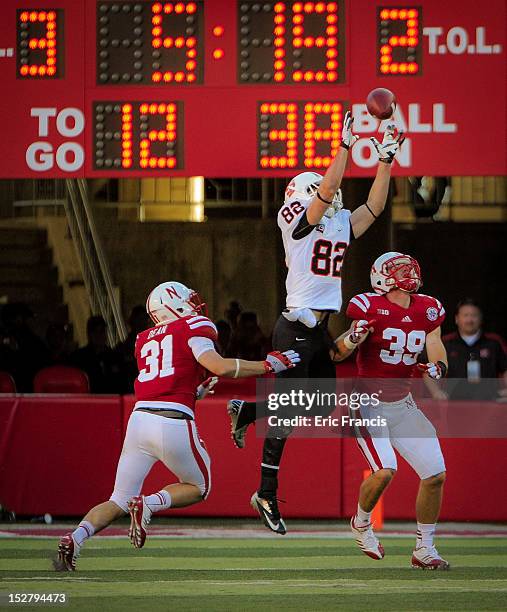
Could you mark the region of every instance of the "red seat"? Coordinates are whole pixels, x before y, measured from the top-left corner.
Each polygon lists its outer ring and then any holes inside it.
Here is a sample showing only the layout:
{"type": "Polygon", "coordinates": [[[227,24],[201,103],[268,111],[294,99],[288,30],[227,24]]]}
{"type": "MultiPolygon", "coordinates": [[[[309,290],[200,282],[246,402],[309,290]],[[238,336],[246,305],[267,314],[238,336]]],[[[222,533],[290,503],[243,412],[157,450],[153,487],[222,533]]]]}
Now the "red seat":
{"type": "Polygon", "coordinates": [[[0,393],[5,393],[9,394],[16,393],[16,388],[15,381],[9,373],[1,371],[0,374],[0,393]]]}
{"type": "Polygon", "coordinates": [[[52,366],[41,369],[36,375],[34,381],[34,393],[89,393],[89,381],[86,373],[74,367],[62,366],[52,366]]]}

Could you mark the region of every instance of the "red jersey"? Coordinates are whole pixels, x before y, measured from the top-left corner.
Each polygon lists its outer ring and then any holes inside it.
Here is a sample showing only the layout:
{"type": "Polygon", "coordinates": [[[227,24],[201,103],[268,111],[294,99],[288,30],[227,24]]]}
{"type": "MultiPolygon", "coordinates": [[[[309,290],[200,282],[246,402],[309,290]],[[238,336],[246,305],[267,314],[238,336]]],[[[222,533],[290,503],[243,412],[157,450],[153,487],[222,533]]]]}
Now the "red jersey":
{"type": "Polygon", "coordinates": [[[441,303],[435,298],[421,294],[410,294],[410,307],[404,308],[388,300],[386,296],[373,293],[362,293],[351,299],[346,312],[347,316],[355,320],[375,320],[373,326],[374,330],[359,347],[357,357],[358,376],[362,378],[375,378],[404,379],[393,383],[386,383],[382,390],[382,400],[387,401],[394,401],[407,395],[410,389],[410,380],[414,373],[418,357],[424,348],[427,335],[442,324],[445,318],[445,311],[441,303]]]}
{"type": "Polygon", "coordinates": [[[142,331],[136,338],[135,352],[139,373],[135,383],[135,393],[137,401],[162,402],[173,402],[182,404],[194,410],[196,389],[204,377],[204,369],[195,358],[189,343],[191,338],[202,337],[215,341],[217,337],[216,327],[206,316],[193,315],[142,331]]]}

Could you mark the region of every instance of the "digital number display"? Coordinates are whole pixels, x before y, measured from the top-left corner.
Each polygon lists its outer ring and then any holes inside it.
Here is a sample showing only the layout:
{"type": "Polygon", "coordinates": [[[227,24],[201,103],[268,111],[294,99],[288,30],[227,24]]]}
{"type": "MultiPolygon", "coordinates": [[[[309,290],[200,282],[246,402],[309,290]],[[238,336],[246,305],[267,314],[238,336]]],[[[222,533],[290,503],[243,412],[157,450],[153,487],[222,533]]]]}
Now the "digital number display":
{"type": "Polygon", "coordinates": [[[174,170],[183,168],[183,147],[182,143],[183,129],[183,106],[181,102],[112,102],[103,101],[94,103],[94,169],[157,170],[174,170]]]}
{"type": "Polygon", "coordinates": [[[26,79],[59,78],[64,76],[64,14],[62,9],[17,9],[17,52],[16,56],[17,68],[17,77],[26,79]]]}
{"type": "Polygon", "coordinates": [[[97,4],[97,83],[102,85],[121,84],[167,85],[172,84],[202,84],[204,76],[203,63],[203,2],[99,2],[97,4]]]}
{"type": "Polygon", "coordinates": [[[263,170],[292,168],[319,169],[327,168],[338,151],[344,111],[344,103],[335,101],[314,101],[310,102],[262,102],[258,104],[258,167],[263,170]]]}
{"type": "Polygon", "coordinates": [[[418,7],[379,7],[377,11],[378,29],[378,74],[384,76],[400,75],[407,76],[421,75],[422,71],[422,9],[418,7]]]}
{"type": "Polygon", "coordinates": [[[345,71],[344,10],[342,2],[287,2],[265,3],[240,2],[238,14],[238,83],[318,84],[337,83],[345,81],[345,71]]]}

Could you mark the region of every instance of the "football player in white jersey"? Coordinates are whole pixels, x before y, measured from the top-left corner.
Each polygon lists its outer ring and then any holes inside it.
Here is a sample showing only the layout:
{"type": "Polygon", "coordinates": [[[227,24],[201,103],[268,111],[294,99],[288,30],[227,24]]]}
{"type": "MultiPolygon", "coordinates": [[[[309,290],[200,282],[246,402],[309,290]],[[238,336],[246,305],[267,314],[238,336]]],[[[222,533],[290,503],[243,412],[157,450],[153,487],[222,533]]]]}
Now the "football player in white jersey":
{"type": "MultiPolygon", "coordinates": [[[[286,308],[275,325],[272,345],[278,350],[296,349],[301,355],[301,363],[288,374],[289,378],[335,378],[335,368],[329,354],[331,339],[327,331],[327,324],[330,313],[339,313],[342,304],[341,285],[341,267],[350,241],[363,235],[384,210],[389,188],[391,165],[404,137],[401,131],[395,136],[395,125],[388,125],[382,143],[371,137],[379,162],[375,178],[366,203],[358,207],[354,212],[344,209],[340,187],[348,159],[348,151],[358,138],[353,133],[353,118],[348,111],[345,116],[339,150],[324,176],[314,172],[303,172],[292,179],[286,189],[284,203],[279,212],[277,221],[282,234],[288,271],[286,282],[287,295],[286,308]]],[[[283,450],[290,430],[269,428],[265,439],[262,458],[260,487],[252,496],[251,502],[266,526],[276,533],[286,534],[286,526],[279,512],[276,496],[278,485],[278,474],[283,450]]],[[[256,403],[235,399],[228,402],[228,411],[231,418],[232,436],[237,447],[244,448],[246,430],[249,424],[267,414],[265,402],[256,403]]]]}

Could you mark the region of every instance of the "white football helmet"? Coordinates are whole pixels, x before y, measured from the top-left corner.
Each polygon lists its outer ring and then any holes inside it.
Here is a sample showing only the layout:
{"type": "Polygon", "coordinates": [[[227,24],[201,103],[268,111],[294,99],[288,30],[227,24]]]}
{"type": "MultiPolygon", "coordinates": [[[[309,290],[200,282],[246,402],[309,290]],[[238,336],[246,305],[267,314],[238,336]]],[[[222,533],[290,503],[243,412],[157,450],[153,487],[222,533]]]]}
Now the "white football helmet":
{"type": "Polygon", "coordinates": [[[156,325],[173,321],[191,315],[206,314],[206,305],[201,299],[198,293],[181,283],[173,281],[169,281],[159,285],[149,294],[146,304],[146,309],[148,314],[156,325]]]}
{"type": "MultiPolygon", "coordinates": [[[[294,201],[306,201],[313,198],[316,194],[318,188],[323,178],[321,174],[313,172],[303,172],[294,177],[287,186],[285,193],[284,204],[294,201]]],[[[332,203],[326,211],[325,216],[332,218],[343,206],[342,197],[342,193],[339,188],[333,198],[332,203]]]]}
{"type": "Polygon", "coordinates": [[[397,252],[387,252],[376,259],[371,269],[370,277],[373,290],[379,294],[384,294],[396,288],[409,293],[417,292],[422,285],[420,267],[418,263],[415,259],[408,255],[397,252]]]}

